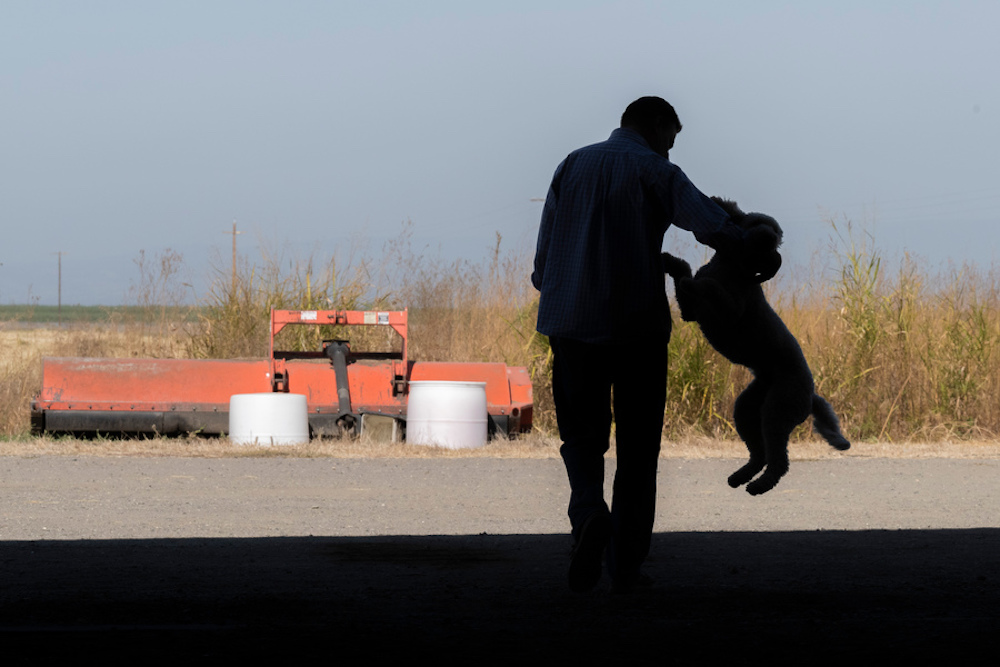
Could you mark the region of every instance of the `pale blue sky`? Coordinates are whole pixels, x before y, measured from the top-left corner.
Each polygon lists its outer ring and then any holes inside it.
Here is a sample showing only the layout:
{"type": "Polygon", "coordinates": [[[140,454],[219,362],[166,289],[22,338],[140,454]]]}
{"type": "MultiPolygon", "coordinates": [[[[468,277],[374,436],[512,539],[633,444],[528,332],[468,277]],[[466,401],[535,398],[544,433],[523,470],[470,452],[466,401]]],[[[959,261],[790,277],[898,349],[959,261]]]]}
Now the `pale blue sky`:
{"type": "Polygon", "coordinates": [[[932,263],[973,261],[988,266],[1000,257],[995,230],[1000,219],[1000,2],[770,1],[625,1],[384,2],[373,0],[330,2],[1,0],[0,5],[0,263],[0,302],[56,302],[56,254],[63,250],[63,303],[119,303],[135,274],[133,258],[171,248],[181,252],[197,290],[203,290],[213,252],[228,258],[230,225],[237,220],[241,253],[255,259],[260,243],[287,245],[286,253],[321,257],[342,250],[361,234],[376,248],[411,219],[416,238],[450,257],[484,258],[498,231],[509,244],[533,245],[543,195],[556,164],[572,149],[606,138],[630,100],[651,93],[673,101],[685,126],[671,155],[703,191],[735,198],[744,208],[773,214],[785,228],[787,259],[804,258],[827,243],[830,216],[869,226],[885,254],[912,252],[932,263]]]}

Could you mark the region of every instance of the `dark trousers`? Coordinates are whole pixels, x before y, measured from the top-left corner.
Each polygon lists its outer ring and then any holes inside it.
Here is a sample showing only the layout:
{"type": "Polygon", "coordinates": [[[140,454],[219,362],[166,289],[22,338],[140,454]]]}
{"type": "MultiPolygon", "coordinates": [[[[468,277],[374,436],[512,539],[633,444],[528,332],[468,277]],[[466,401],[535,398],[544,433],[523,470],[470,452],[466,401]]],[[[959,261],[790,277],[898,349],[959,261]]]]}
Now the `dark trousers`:
{"type": "Polygon", "coordinates": [[[573,533],[576,539],[586,520],[596,512],[609,512],[604,496],[604,454],[608,451],[613,415],[615,426],[617,461],[611,510],[613,532],[607,555],[608,570],[611,577],[624,581],[636,576],[649,551],[655,512],[657,467],[665,408],[668,335],[656,349],[625,349],[619,346],[589,344],[566,338],[549,338],[553,354],[553,392],[562,447],[560,451],[567,471],[571,492],[568,512],[573,533]]]}

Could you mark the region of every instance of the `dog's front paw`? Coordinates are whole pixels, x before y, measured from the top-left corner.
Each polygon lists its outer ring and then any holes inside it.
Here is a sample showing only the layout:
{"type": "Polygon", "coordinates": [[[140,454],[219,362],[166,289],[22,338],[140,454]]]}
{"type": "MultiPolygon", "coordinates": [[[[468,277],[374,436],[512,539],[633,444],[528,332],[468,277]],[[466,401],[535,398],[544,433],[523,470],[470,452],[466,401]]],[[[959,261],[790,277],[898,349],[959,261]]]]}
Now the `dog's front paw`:
{"type": "Polygon", "coordinates": [[[664,272],[676,280],[693,277],[690,265],[684,260],[665,252],[661,254],[662,265],[664,272]]]}

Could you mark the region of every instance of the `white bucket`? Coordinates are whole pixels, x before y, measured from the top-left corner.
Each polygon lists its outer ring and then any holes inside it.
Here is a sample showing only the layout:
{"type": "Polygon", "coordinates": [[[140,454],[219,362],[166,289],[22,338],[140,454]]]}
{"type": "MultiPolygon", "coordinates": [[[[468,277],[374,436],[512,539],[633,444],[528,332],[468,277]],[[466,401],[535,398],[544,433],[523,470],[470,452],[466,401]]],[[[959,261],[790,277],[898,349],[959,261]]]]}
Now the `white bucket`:
{"type": "Polygon", "coordinates": [[[409,394],[406,427],[406,441],[412,444],[430,445],[454,449],[482,447],[486,442],[488,435],[488,418],[485,386],[482,382],[432,381],[414,381],[409,383],[409,394]]]}
{"type": "Polygon", "coordinates": [[[306,396],[299,394],[277,393],[257,393],[231,395],[229,417],[229,438],[237,444],[282,445],[306,443],[309,441],[309,431],[306,396]]]}

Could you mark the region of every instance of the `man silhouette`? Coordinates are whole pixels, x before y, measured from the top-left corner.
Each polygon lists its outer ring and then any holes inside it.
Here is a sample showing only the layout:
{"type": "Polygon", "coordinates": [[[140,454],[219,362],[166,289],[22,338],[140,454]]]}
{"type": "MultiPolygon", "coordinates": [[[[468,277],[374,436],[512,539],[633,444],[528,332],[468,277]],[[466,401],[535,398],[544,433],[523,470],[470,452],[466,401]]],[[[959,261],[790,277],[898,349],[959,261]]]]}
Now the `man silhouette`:
{"type": "Polygon", "coordinates": [[[722,209],[700,192],[668,157],[682,125],[672,105],[659,97],[642,97],[626,107],[619,126],[606,141],[575,150],[557,167],[545,202],[537,242],[532,283],[540,292],[537,331],[548,336],[553,354],[553,394],[563,457],[571,490],[568,512],[575,544],[569,570],[569,586],[577,592],[593,589],[601,579],[602,561],[607,546],[607,567],[614,589],[624,591],[649,583],[639,570],[649,551],[655,513],[656,477],[666,398],[667,352],[671,322],[660,255],[665,231],[672,224],[692,232],[698,241],[713,247],[741,242],[742,234],[722,209]],[[615,426],[617,462],[611,509],[604,500],[604,455],[608,450],[613,414],[615,426]]]}

